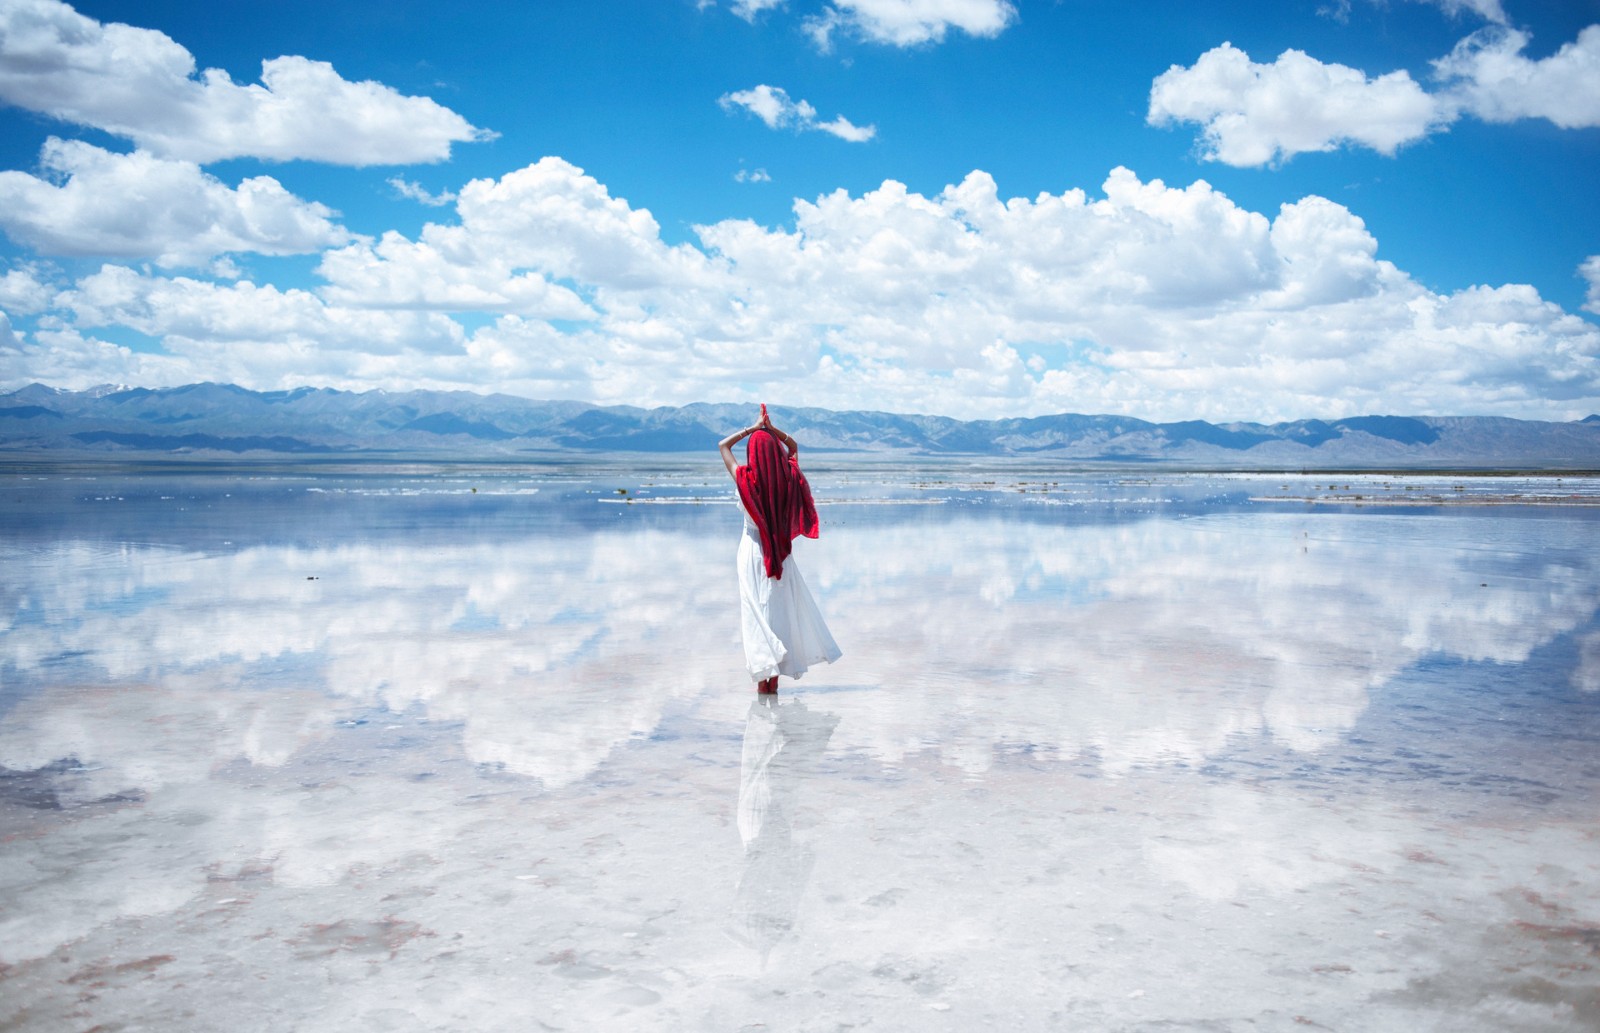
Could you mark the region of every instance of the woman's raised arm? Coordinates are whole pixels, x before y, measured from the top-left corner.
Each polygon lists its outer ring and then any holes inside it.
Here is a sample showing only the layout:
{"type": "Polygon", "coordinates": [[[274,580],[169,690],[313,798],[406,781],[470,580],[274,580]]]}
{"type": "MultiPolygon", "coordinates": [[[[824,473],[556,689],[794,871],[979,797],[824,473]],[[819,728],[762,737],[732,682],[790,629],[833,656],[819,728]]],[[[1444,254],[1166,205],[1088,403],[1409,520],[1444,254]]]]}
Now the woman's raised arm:
{"type": "Polygon", "coordinates": [[[728,435],[719,444],[719,450],[728,473],[733,477],[736,473],[738,464],[731,447],[758,430],[764,429],[760,423],[728,435]]]}

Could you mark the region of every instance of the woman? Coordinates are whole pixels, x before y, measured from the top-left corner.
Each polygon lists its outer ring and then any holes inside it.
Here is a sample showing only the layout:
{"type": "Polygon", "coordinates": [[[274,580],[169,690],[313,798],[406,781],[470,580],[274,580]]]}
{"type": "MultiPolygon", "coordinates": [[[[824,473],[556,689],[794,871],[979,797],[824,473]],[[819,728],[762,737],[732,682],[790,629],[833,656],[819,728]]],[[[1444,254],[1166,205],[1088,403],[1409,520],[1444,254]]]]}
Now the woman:
{"type": "Polygon", "coordinates": [[[831,662],[841,655],[791,554],[793,538],[803,535],[815,539],[819,532],[814,502],[797,460],[798,446],[792,437],[772,425],[763,404],[759,423],[726,437],[718,446],[725,465],[735,482],[745,518],[737,558],[742,633],[747,667],[760,693],[775,693],[779,675],[798,678],[814,663],[831,662]],[[737,465],[731,446],[748,437],[746,465],[737,465]]]}

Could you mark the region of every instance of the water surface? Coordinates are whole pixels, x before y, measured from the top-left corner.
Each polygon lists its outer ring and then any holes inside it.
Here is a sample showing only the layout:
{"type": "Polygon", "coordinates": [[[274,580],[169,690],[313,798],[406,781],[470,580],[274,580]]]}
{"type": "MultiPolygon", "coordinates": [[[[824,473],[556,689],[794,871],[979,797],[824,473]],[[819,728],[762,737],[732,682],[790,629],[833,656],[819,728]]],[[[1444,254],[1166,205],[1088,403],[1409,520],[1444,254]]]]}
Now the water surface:
{"type": "Polygon", "coordinates": [[[1587,479],[1265,477],[835,462],[813,467],[825,532],[796,553],[846,655],[759,704],[740,665],[733,560],[739,517],[716,465],[301,468],[222,473],[43,471],[0,480],[0,1028],[69,1029],[276,1030],[787,1029],[1590,1030],[1600,1024],[1600,514],[1587,479]]]}

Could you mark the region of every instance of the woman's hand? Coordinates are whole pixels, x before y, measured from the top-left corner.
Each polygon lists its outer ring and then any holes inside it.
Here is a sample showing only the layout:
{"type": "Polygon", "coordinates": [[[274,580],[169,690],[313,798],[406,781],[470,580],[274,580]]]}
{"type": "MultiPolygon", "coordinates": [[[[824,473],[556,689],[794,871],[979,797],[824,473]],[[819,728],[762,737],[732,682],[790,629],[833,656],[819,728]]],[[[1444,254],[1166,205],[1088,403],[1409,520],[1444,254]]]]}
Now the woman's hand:
{"type": "Polygon", "coordinates": [[[761,404],[761,420],[747,428],[733,433],[719,443],[719,451],[730,475],[734,474],[738,465],[732,451],[732,446],[758,431],[765,431],[775,436],[788,451],[790,460],[798,459],[798,444],[792,437],[773,425],[765,405],[761,404]]]}

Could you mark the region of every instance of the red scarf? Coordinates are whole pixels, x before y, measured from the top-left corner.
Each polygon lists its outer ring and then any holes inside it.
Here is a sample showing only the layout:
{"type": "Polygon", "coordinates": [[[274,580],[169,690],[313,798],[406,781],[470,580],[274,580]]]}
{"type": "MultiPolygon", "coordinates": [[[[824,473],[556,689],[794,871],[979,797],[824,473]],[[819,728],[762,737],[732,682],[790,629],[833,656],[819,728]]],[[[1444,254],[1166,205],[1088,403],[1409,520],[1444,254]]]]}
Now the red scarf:
{"type": "Polygon", "coordinates": [[[809,486],[795,459],[789,456],[775,436],[765,431],[756,431],[747,440],[747,464],[737,468],[735,478],[742,504],[759,532],[767,576],[780,580],[784,561],[791,554],[793,538],[803,535],[813,539],[819,536],[818,518],[809,486]]]}

